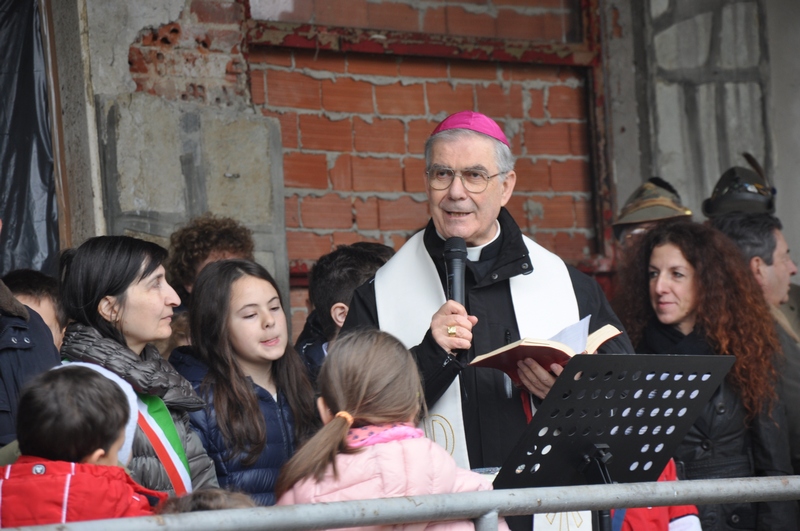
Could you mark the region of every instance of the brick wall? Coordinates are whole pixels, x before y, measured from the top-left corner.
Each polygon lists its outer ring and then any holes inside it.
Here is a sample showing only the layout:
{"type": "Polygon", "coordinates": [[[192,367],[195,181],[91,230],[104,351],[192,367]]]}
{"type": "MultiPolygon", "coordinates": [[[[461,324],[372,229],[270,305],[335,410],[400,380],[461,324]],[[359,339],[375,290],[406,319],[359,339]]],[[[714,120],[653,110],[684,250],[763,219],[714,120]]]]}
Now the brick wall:
{"type": "MultiPolygon", "coordinates": [[[[494,117],[506,131],[517,157],[517,191],[507,207],[528,234],[566,259],[576,261],[593,254],[593,225],[584,86],[580,73],[566,68],[355,54],[345,54],[270,47],[252,49],[249,58],[252,101],[266,115],[280,119],[283,138],[288,253],[292,269],[301,271],[335,246],[361,240],[378,241],[397,248],[428,221],[428,210],[424,190],[424,142],[438,121],[450,113],[469,108],[494,117]]],[[[304,303],[292,308],[295,334],[307,315],[304,303]]],[[[305,300],[302,287],[293,297],[294,304],[305,300]]]]}
{"type": "MultiPolygon", "coordinates": [[[[580,69],[465,60],[331,52],[257,45],[244,50],[244,25],[258,1],[190,0],[178,20],[157,28],[144,28],[130,48],[129,63],[138,91],[219,106],[249,107],[280,120],[282,134],[288,256],[292,270],[302,275],[318,257],[340,244],[375,240],[397,248],[429,219],[424,190],[424,142],[436,124],[448,114],[468,108],[494,117],[506,132],[517,160],[517,186],[508,208],[526,233],[567,260],[575,262],[594,254],[591,184],[584,79],[580,69]]],[[[426,26],[429,14],[441,13],[443,32],[495,37],[498,27],[510,28],[503,20],[519,17],[550,17],[547,24],[532,24],[544,33],[509,36],[564,41],[574,30],[568,21],[575,18],[561,0],[507,0],[450,2],[434,9],[431,2],[386,2],[389,10],[417,9],[417,27],[405,27],[409,17],[385,16],[380,2],[365,3],[367,10],[338,9],[336,0],[305,4],[300,20],[317,24],[376,25],[402,31],[418,31],[426,26]],[[352,13],[368,13],[364,21],[352,13]],[[349,12],[347,19],[330,18],[349,12]]],[[[298,335],[307,314],[307,294],[304,287],[293,288],[290,301],[294,335],[298,335]]]]}

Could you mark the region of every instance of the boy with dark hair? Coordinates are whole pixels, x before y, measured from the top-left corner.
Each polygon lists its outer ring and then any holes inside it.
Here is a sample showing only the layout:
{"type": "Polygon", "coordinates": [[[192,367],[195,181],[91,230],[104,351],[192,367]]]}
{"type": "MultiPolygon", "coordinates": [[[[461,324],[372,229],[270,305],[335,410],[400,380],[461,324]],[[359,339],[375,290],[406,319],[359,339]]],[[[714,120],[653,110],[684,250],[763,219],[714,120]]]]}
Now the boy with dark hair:
{"type": "Polygon", "coordinates": [[[351,298],[356,288],[371,278],[375,273],[394,253],[393,249],[383,244],[361,242],[350,245],[340,245],[332,252],[319,258],[310,273],[309,288],[309,296],[314,309],[307,319],[307,323],[296,344],[296,349],[300,354],[307,366],[311,380],[315,382],[326,353],[328,342],[334,339],[343,324],[348,312],[351,298]]]}
{"type": "Polygon", "coordinates": [[[45,322],[51,331],[56,348],[60,349],[67,322],[66,314],[61,304],[59,293],[58,281],[54,278],[39,271],[28,269],[19,269],[7,273],[2,280],[17,300],[37,312],[45,322]]]}
{"type": "Polygon", "coordinates": [[[118,464],[118,454],[125,441],[125,427],[131,413],[126,395],[116,383],[92,369],[78,366],[66,366],[40,374],[25,388],[20,399],[17,433],[21,456],[16,463],[5,468],[3,481],[0,485],[0,527],[14,527],[122,517],[152,515],[154,505],[166,498],[166,494],[147,489],[135,483],[118,464]]]}

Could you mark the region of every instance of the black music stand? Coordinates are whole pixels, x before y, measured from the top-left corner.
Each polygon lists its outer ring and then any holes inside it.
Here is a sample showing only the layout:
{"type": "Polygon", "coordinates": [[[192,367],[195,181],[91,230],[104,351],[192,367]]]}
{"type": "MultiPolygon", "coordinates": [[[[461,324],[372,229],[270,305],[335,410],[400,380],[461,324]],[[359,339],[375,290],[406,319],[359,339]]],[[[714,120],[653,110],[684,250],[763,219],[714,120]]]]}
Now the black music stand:
{"type": "MultiPolygon", "coordinates": [[[[736,360],[734,356],[704,355],[579,355],[571,359],[538,409],[526,431],[498,473],[493,486],[499,489],[656,481],[671,457],[736,360]]],[[[599,517],[599,529],[611,529],[607,511],[599,517]]]]}

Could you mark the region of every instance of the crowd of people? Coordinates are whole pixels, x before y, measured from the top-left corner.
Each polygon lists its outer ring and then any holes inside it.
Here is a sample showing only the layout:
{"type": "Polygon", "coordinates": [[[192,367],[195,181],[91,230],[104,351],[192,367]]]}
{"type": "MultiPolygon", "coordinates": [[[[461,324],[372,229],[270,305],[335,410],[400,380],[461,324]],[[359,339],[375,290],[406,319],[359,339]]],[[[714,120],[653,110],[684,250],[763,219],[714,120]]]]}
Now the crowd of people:
{"type": "MultiPolygon", "coordinates": [[[[252,233],[234,220],[205,214],[173,233],[169,248],[127,236],[98,236],[62,253],[58,281],[34,271],[9,272],[0,285],[0,460],[6,467],[0,486],[0,527],[203,510],[489,490],[492,482],[476,471],[502,467],[563,370],[562,365],[542,366],[530,359],[518,362],[514,380],[502,371],[470,366],[472,358],[526,337],[547,338],[586,318],[590,333],[610,324],[625,332],[602,345],[602,353],[736,356],[733,367],[673,454],[659,480],[793,475],[800,467],[800,412],[788,407],[800,397],[800,331],[790,298],[790,278],[797,272],[774,210],[774,192],[758,164],[728,170],[702,208],[710,222],[695,222],[675,189],[661,178],[651,178],[632,194],[614,224],[620,265],[615,297],[609,302],[597,283],[525,235],[505,207],[517,181],[510,144],[501,127],[484,115],[463,110],[442,120],[425,144],[426,190],[432,219],[397,252],[385,245],[364,242],[343,246],[320,258],[311,271],[309,293],[313,309],[296,344],[292,346],[285,304],[275,278],[254,260],[252,233]],[[443,251],[454,237],[466,243],[463,297],[451,297],[452,273],[443,251]]],[[[658,530],[800,529],[797,501],[617,509],[614,529],[658,530]]],[[[500,519],[500,528],[531,529],[536,519],[500,519]]],[[[437,524],[448,529],[473,528],[470,521],[437,524]]]]}

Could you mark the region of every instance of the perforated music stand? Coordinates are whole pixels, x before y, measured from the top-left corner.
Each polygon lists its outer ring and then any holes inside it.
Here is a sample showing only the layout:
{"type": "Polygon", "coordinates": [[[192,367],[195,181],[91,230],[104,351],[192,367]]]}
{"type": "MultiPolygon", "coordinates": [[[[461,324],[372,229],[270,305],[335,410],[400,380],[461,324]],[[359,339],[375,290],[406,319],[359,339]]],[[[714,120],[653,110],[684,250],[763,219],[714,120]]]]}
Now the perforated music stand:
{"type": "Polygon", "coordinates": [[[735,356],[705,355],[579,355],[571,359],[538,409],[527,429],[494,480],[494,487],[499,489],[656,481],[680,443],[735,361],[735,356]]]}

